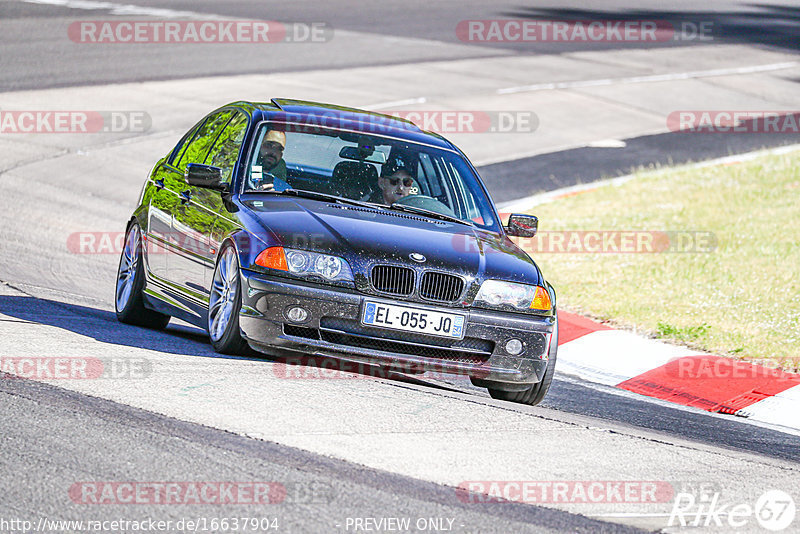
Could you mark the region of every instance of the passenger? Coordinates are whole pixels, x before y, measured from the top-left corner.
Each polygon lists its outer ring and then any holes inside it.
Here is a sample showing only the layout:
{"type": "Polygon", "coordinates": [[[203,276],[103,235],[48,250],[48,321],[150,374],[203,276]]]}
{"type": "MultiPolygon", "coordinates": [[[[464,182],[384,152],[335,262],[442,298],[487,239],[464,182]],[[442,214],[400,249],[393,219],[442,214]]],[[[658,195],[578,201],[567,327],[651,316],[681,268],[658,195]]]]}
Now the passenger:
{"type": "Polygon", "coordinates": [[[276,130],[272,130],[267,132],[261,145],[252,169],[251,181],[255,190],[273,190],[282,191],[290,187],[287,181],[287,167],[282,155],[286,144],[286,136],[284,132],[276,130]]]}
{"type": "Polygon", "coordinates": [[[390,205],[407,196],[418,193],[418,189],[415,183],[414,178],[415,173],[409,158],[397,155],[399,156],[393,156],[381,167],[381,174],[378,180],[378,184],[379,190],[374,192],[369,200],[370,202],[379,203],[390,205]]]}

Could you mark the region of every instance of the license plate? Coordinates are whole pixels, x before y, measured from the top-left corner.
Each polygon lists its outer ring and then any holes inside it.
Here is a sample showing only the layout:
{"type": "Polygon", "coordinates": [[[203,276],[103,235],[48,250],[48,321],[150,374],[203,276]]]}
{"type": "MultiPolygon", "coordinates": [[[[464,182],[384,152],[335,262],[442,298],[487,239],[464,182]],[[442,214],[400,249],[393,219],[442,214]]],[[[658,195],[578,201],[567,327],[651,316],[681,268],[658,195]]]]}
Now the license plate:
{"type": "Polygon", "coordinates": [[[464,336],[465,315],[447,313],[398,305],[367,301],[366,300],[362,315],[362,324],[371,326],[437,336],[460,339],[464,336]]]}

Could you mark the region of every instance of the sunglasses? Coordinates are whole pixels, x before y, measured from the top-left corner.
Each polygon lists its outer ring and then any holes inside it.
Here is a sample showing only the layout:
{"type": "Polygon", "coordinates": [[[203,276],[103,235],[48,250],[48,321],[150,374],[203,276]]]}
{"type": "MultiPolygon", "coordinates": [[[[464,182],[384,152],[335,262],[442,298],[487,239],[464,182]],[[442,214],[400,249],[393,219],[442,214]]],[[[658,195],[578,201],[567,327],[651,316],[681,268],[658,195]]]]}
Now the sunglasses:
{"type": "Polygon", "coordinates": [[[403,186],[407,187],[411,187],[413,184],[413,180],[409,178],[402,179],[400,178],[387,178],[387,180],[392,186],[396,186],[402,181],[403,186]]]}

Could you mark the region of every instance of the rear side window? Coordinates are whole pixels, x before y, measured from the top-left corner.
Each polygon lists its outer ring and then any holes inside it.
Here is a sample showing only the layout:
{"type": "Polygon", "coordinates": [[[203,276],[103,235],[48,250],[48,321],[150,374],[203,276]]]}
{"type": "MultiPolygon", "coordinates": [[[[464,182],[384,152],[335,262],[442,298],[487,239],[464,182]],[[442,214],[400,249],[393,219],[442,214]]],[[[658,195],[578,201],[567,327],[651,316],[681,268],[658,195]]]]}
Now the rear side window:
{"type": "Polygon", "coordinates": [[[247,128],[248,123],[247,116],[243,113],[237,111],[220,135],[205,159],[205,164],[221,168],[222,169],[223,181],[229,183],[233,172],[247,128]]]}
{"type": "Polygon", "coordinates": [[[180,170],[184,170],[189,163],[204,163],[209,151],[219,135],[232,116],[235,111],[225,111],[208,118],[205,122],[198,130],[191,142],[187,146],[176,165],[180,170]]]}
{"type": "Polygon", "coordinates": [[[189,143],[194,137],[199,128],[205,123],[205,119],[197,124],[184,135],[172,151],[168,160],[169,164],[174,165],[179,161],[181,153],[185,151],[189,143]]]}

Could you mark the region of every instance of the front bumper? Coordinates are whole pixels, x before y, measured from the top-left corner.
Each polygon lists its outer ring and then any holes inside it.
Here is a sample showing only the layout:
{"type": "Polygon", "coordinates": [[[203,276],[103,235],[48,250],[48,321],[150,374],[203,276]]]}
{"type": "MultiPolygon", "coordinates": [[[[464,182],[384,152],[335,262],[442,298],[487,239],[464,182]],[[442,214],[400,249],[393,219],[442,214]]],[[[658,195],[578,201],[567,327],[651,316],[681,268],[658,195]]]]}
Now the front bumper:
{"type": "Polygon", "coordinates": [[[240,326],[245,337],[253,349],[267,353],[285,350],[310,355],[379,365],[390,370],[417,372],[428,371],[466,375],[487,382],[523,386],[541,381],[547,366],[548,352],[554,318],[507,313],[471,308],[454,308],[366,295],[352,289],[318,285],[242,270],[242,310],[240,314],[240,326]],[[360,319],[364,298],[425,309],[460,313],[467,316],[463,339],[458,340],[362,325],[360,319]],[[293,323],[286,318],[286,311],[298,305],[310,313],[303,323],[293,323]],[[505,353],[505,341],[515,337],[523,342],[523,352],[515,356],[505,353]]]}

